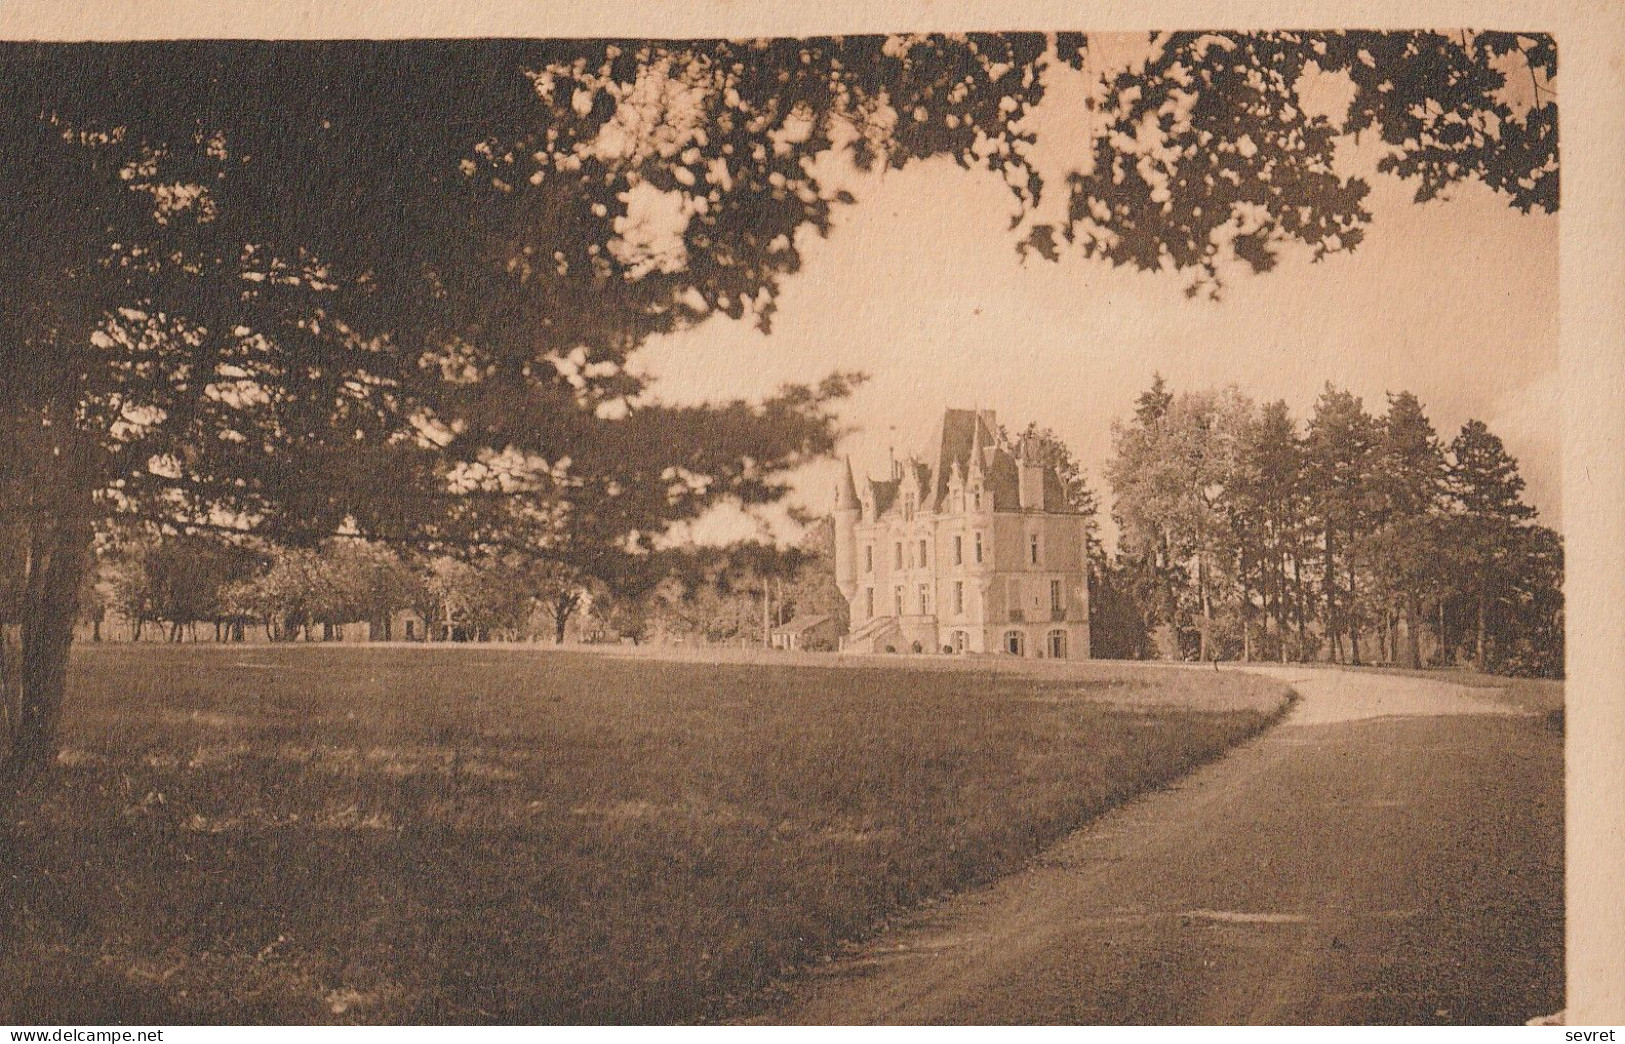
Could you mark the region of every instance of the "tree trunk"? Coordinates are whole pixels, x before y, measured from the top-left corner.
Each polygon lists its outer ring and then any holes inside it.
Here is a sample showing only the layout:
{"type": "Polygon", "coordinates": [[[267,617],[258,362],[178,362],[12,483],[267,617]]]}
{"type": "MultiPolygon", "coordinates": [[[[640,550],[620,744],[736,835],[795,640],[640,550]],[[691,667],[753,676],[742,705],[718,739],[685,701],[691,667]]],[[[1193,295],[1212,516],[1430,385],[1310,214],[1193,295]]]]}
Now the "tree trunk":
{"type": "Polygon", "coordinates": [[[1242,659],[1244,663],[1251,662],[1251,643],[1250,620],[1252,608],[1250,587],[1244,581],[1241,585],[1241,614],[1243,645],[1242,652],[1242,659]]]}
{"type": "Polygon", "coordinates": [[[16,713],[10,724],[9,745],[4,762],[0,764],[0,786],[6,794],[17,794],[48,768],[56,755],[56,736],[62,710],[68,661],[77,614],[80,585],[90,556],[92,533],[87,496],[84,503],[70,506],[69,517],[56,520],[34,536],[28,555],[21,608],[19,666],[16,676],[16,713]]]}
{"type": "MultiPolygon", "coordinates": [[[[1350,646],[1350,661],[1352,666],[1361,666],[1359,646],[1359,636],[1358,615],[1355,608],[1356,600],[1356,581],[1355,566],[1352,553],[1350,553],[1348,566],[1349,590],[1348,606],[1346,616],[1350,646]]],[[[1353,539],[1351,534],[1350,546],[1353,547],[1353,539]]]]}
{"type": "Polygon", "coordinates": [[[1324,573],[1326,610],[1326,622],[1325,633],[1331,638],[1332,646],[1330,653],[1333,662],[1339,662],[1341,655],[1341,630],[1336,612],[1335,538],[1331,527],[1328,523],[1325,533],[1325,553],[1326,557],[1324,573]]]}
{"type": "Polygon", "coordinates": [[[1482,582],[1479,586],[1477,598],[1476,631],[1475,653],[1474,662],[1475,670],[1482,672],[1485,668],[1485,641],[1487,606],[1487,593],[1482,582]]]}
{"type": "Polygon", "coordinates": [[[1305,614],[1301,562],[1295,554],[1293,562],[1294,603],[1298,636],[1300,645],[1299,655],[1303,655],[1307,649],[1307,614],[1305,614]]]}
{"type": "Polygon", "coordinates": [[[1210,647],[1209,638],[1212,628],[1212,619],[1206,579],[1205,557],[1199,554],[1197,559],[1198,587],[1199,599],[1203,621],[1203,625],[1199,633],[1199,662],[1208,662],[1210,647]]]}

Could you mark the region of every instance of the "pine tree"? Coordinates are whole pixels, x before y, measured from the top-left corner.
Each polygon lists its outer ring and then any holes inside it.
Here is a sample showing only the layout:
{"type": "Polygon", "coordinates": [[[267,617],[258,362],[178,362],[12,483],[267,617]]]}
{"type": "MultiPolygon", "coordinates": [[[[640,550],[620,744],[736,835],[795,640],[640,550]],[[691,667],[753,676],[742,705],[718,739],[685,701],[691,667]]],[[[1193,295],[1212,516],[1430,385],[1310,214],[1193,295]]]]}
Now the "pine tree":
{"type": "Polygon", "coordinates": [[[1371,513],[1373,464],[1378,429],[1359,398],[1328,383],[1318,401],[1308,425],[1306,474],[1314,516],[1320,528],[1325,632],[1332,645],[1334,659],[1339,658],[1340,638],[1347,635],[1349,662],[1360,665],[1356,544],[1371,513]],[[1347,586],[1339,578],[1340,567],[1347,586]]]}
{"type": "Polygon", "coordinates": [[[1257,418],[1245,428],[1239,459],[1238,481],[1233,495],[1244,523],[1236,528],[1245,545],[1241,551],[1254,560],[1265,603],[1266,616],[1276,622],[1276,654],[1284,663],[1289,657],[1288,629],[1296,624],[1300,652],[1306,643],[1306,621],[1301,570],[1305,532],[1303,479],[1305,471],[1304,446],[1284,399],[1265,404],[1257,418]]]}
{"type": "Polygon", "coordinates": [[[1380,423],[1373,483],[1372,530],[1360,550],[1384,596],[1384,630],[1392,652],[1392,605],[1402,608],[1407,638],[1406,659],[1411,667],[1420,667],[1421,594],[1429,590],[1437,594],[1440,580],[1438,527],[1444,489],[1445,465],[1443,450],[1419,400],[1410,392],[1389,395],[1389,410],[1380,423]]]}
{"type": "Polygon", "coordinates": [[[1487,639],[1496,605],[1510,598],[1519,570],[1520,551],[1526,543],[1528,527],[1538,513],[1521,498],[1525,486],[1515,459],[1508,454],[1500,438],[1492,433],[1481,420],[1469,420],[1450,445],[1449,492],[1456,508],[1452,542],[1463,563],[1475,618],[1474,665],[1483,671],[1489,664],[1487,639]]]}

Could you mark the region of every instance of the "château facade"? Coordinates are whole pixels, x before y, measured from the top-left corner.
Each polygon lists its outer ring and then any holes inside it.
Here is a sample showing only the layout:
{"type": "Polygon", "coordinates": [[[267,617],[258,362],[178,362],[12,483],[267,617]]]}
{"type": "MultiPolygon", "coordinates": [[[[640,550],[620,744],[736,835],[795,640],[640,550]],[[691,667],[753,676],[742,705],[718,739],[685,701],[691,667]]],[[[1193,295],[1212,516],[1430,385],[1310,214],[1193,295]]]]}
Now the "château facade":
{"type": "Polygon", "coordinates": [[[850,633],[842,642],[843,650],[865,652],[1001,653],[1032,658],[1088,658],[1089,620],[1085,519],[1066,504],[1060,475],[1040,462],[1036,444],[1004,445],[992,410],[947,409],[937,437],[924,459],[894,460],[888,479],[855,481],[849,460],[836,492],[834,511],[836,581],[850,608],[850,633]]]}

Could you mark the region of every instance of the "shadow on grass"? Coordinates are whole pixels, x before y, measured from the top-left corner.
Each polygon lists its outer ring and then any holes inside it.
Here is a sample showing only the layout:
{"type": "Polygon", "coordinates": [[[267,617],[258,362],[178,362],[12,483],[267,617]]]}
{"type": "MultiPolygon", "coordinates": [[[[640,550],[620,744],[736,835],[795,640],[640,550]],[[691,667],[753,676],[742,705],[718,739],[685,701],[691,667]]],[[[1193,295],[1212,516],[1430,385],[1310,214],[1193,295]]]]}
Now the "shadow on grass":
{"type": "Polygon", "coordinates": [[[1249,676],[1099,676],[1040,683],[1008,675],[641,662],[562,656],[494,661],[475,673],[416,653],[328,656],[313,686],[310,654],[283,655],[300,670],[234,670],[214,659],[204,673],[181,651],[144,659],[138,675],[114,654],[87,661],[77,678],[81,701],[64,764],[8,825],[6,934],[0,972],[18,986],[0,1005],[0,1020],[16,1023],[674,1023],[730,1016],[764,984],[869,933],[908,907],[1003,875],[1094,816],[1217,756],[1282,714],[1284,689],[1249,676]],[[1161,685],[1184,686],[1174,706],[1153,699],[1161,685]],[[1258,709],[1189,709],[1207,688],[1215,705],[1258,709]]]}

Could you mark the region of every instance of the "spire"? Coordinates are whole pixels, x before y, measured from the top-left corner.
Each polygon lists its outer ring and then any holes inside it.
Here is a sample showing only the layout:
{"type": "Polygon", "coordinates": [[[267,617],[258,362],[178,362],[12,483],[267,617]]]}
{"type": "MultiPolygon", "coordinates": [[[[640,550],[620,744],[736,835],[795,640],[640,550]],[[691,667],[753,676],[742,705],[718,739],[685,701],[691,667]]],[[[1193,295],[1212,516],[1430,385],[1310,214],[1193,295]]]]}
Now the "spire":
{"type": "Polygon", "coordinates": [[[837,487],[834,506],[836,510],[849,509],[855,509],[859,507],[858,498],[850,457],[847,456],[844,463],[843,472],[837,487]]]}
{"type": "Polygon", "coordinates": [[[973,411],[973,436],[969,467],[969,471],[973,473],[981,471],[983,456],[981,413],[979,407],[973,411]]]}

